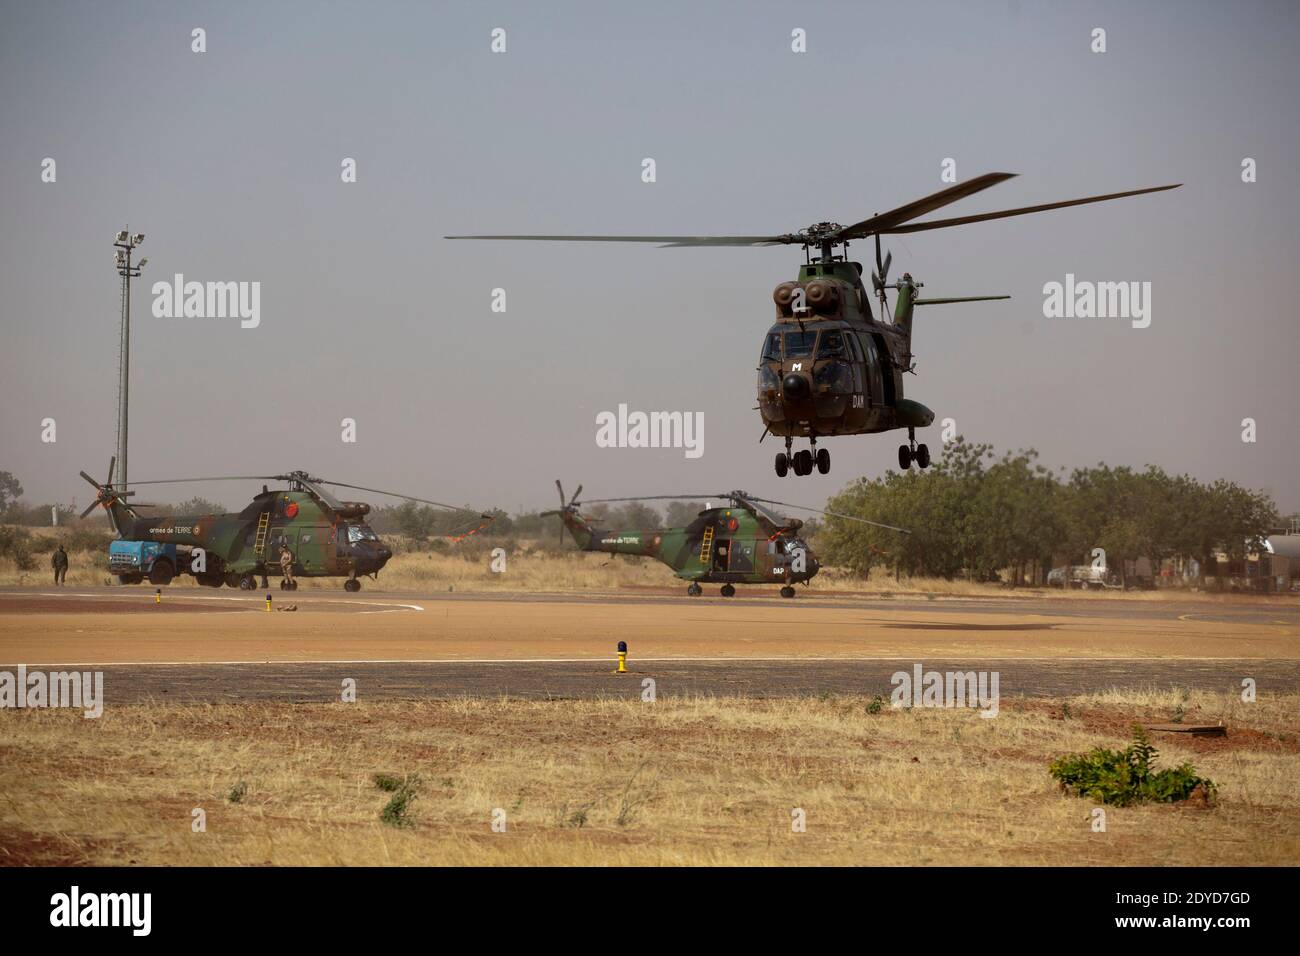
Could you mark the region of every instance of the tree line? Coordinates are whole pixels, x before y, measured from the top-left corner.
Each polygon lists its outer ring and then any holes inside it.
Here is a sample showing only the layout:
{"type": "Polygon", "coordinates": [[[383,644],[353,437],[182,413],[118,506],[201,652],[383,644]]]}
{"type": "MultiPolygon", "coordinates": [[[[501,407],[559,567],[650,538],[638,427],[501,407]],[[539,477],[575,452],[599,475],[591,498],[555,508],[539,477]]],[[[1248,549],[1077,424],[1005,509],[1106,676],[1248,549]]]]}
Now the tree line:
{"type": "Polygon", "coordinates": [[[1055,559],[1066,556],[1070,564],[1090,564],[1094,548],[1104,549],[1107,566],[1124,574],[1127,562],[1147,557],[1156,575],[1166,558],[1196,558],[1204,575],[1211,572],[1216,551],[1238,561],[1259,547],[1280,518],[1271,497],[1225,480],[1203,483],[1187,475],[1171,475],[1153,464],[1142,470],[1100,464],[1059,475],[1040,463],[1033,448],[996,455],[991,445],[971,443],[960,437],[945,445],[942,458],[926,471],[888,472],[881,478],[860,478],[830,500],[827,509],[909,529],[910,536],[829,517],[818,541],[826,561],[864,575],[881,565],[900,575],[993,580],[1008,569],[1013,583],[1039,580],[1055,559]]]}

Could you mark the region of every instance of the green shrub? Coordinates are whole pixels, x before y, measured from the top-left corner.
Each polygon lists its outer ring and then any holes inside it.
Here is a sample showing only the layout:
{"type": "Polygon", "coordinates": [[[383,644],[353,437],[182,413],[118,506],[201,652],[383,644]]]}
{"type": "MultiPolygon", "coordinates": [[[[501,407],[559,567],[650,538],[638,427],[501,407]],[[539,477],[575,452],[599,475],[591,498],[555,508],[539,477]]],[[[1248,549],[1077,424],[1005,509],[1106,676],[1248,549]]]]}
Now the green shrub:
{"type": "Polygon", "coordinates": [[[1089,797],[1110,805],[1123,806],[1144,802],[1172,803],[1188,799],[1199,786],[1209,800],[1218,788],[1211,780],[1198,776],[1190,763],[1184,763],[1174,768],[1155,771],[1151,767],[1159,753],[1140,726],[1133,725],[1133,743],[1122,751],[1097,748],[1086,754],[1065,755],[1052,762],[1048,771],[1066,790],[1073,790],[1079,797],[1089,797]]]}
{"type": "Polygon", "coordinates": [[[407,827],[412,824],[407,814],[418,795],[420,780],[419,774],[409,774],[404,777],[398,777],[390,774],[376,773],[373,778],[376,787],[382,791],[394,794],[380,813],[380,819],[384,824],[395,827],[407,827]]]}
{"type": "Polygon", "coordinates": [[[0,526],[0,557],[11,558],[19,570],[26,571],[34,570],[37,566],[37,562],[31,532],[22,527],[0,526]]]}

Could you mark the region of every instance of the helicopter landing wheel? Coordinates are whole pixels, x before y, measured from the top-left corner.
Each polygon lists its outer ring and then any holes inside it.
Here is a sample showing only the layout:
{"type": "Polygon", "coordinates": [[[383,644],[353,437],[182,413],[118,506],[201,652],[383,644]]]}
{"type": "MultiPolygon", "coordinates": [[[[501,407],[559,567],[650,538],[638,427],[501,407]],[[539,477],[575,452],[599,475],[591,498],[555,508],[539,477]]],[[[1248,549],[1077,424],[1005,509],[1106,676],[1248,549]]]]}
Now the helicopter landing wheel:
{"type": "Polygon", "coordinates": [[[735,589],[733,585],[729,584],[725,584],[721,587],[720,592],[721,596],[726,597],[733,597],[735,594],[735,589]]]}
{"type": "Polygon", "coordinates": [[[813,468],[813,456],[811,451],[805,449],[796,453],[794,457],[795,473],[800,476],[805,476],[810,474],[813,468]]]}
{"type": "Polygon", "coordinates": [[[358,592],[361,588],[361,582],[355,578],[350,578],[345,581],[344,586],[345,591],[350,592],[358,592]]]}
{"type": "Polygon", "coordinates": [[[297,580],[293,580],[289,582],[289,590],[293,591],[297,590],[299,585],[297,580]]]}
{"type": "Polygon", "coordinates": [[[900,445],[898,451],[898,460],[900,469],[906,471],[910,469],[913,458],[912,451],[908,445],[900,445]]]}
{"type": "Polygon", "coordinates": [[[781,587],[780,594],[782,598],[793,599],[796,593],[794,588],[788,585],[781,587]]]}
{"type": "Polygon", "coordinates": [[[238,585],[241,590],[255,590],[257,583],[255,576],[250,574],[246,574],[239,579],[238,585]]]}
{"type": "Polygon", "coordinates": [[[788,473],[790,465],[790,460],[785,453],[777,453],[775,459],[775,470],[778,477],[785,477],[788,473]]]}
{"type": "Polygon", "coordinates": [[[815,459],[817,469],[820,474],[828,474],[830,469],[830,457],[828,449],[823,448],[816,451],[815,459]]]}
{"type": "Polygon", "coordinates": [[[702,593],[702,589],[698,583],[693,582],[688,586],[687,593],[688,595],[693,597],[698,596],[702,593]]]}
{"type": "Polygon", "coordinates": [[[919,467],[924,470],[929,467],[931,460],[927,444],[918,445],[914,454],[915,459],[919,467]]]}

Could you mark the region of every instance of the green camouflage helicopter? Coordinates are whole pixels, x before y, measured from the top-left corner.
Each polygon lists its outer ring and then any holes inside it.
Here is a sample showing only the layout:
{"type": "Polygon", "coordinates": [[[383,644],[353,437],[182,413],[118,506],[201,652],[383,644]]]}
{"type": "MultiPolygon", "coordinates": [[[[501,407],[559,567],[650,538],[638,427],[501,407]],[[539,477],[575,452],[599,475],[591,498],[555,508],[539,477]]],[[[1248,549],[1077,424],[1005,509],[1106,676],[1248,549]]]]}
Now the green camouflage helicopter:
{"type": "Polygon", "coordinates": [[[693,597],[702,594],[701,583],[721,583],[721,596],[733,597],[736,584],[781,584],[781,597],[794,598],[796,582],[807,585],[821,567],[817,558],[800,534],[803,523],[800,519],[785,519],[761,506],[767,504],[852,520],[909,535],[907,530],[853,516],[759,498],[740,490],[710,495],[662,495],[633,498],[586,499],[586,504],[667,500],[726,500],[731,505],[705,508],[687,527],[605,530],[592,525],[579,511],[582,485],[567,502],[559,479],[555,480],[562,508],[542,515],[557,515],[582,550],[652,557],[671,567],[679,578],[690,582],[686,592],[693,597]]]}
{"type": "MultiPolygon", "coordinates": [[[[280,575],[280,550],[287,547],[293,557],[293,574],[303,577],[347,577],[343,587],[350,592],[360,591],[360,575],[375,577],[393,555],[365,521],[370,504],[336,499],[324,486],[346,488],[419,502],[455,511],[464,509],[408,495],[320,479],[299,470],[276,476],[218,477],[132,482],[132,486],[233,480],[288,482],[288,490],[269,490],[265,484],[249,505],[237,514],[142,515],[124,500],[136,492],[98,483],[84,471],[79,474],[96,489],[97,497],[82,513],[83,518],[97,507],[103,507],[119,539],[110,548],[110,570],[124,583],[168,584],[177,573],[191,573],[202,586],[256,589],[259,575],[265,588],[268,574],[280,575]]],[[[493,520],[492,515],[482,515],[482,524],[468,534],[476,533],[493,520]]],[[[115,458],[108,469],[111,482],[115,458]]]]}
{"type": "Polygon", "coordinates": [[[881,236],[920,232],[1175,189],[1174,184],[915,224],[912,220],[1015,176],[995,171],[847,226],[823,221],[791,234],[767,235],[693,236],[607,235],[473,235],[444,237],[459,239],[621,242],[656,243],[668,247],[700,247],[801,245],[806,257],[797,280],[778,284],[773,294],[778,319],[765,338],[758,369],[758,406],[765,427],[760,443],[769,433],[785,439],[785,451],[775,456],[776,475],[829,473],[830,451],[816,446],[820,437],[876,433],[907,428],[908,444],[899,446],[899,466],[906,471],[914,461],[923,469],[931,463],[927,445],[916,443],[915,429],[932,424],[935,413],[921,403],[904,397],[903,373],[915,371],[911,347],[913,310],[915,306],[1006,299],[1010,296],[919,298],[916,293],[923,285],[906,272],[896,284],[887,282],[892,253],[882,256],[881,236]],[[871,282],[879,304],[879,315],[874,315],[859,263],[847,260],[849,241],[874,237],[876,265],[871,282]],[[808,437],[811,448],[792,453],[795,437],[808,437]],[[897,290],[896,302],[891,319],[885,290],[897,290]],[[845,256],[833,255],[836,246],[844,246],[845,256]]]}

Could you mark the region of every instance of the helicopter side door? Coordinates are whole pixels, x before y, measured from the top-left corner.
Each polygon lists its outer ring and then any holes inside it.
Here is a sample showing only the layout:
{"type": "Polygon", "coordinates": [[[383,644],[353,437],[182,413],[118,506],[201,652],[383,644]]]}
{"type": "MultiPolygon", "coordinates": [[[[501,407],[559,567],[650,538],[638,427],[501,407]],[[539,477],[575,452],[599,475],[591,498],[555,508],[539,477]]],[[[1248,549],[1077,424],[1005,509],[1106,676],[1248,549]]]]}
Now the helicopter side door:
{"type": "Polygon", "coordinates": [[[892,391],[892,370],[887,370],[883,367],[881,355],[877,348],[876,336],[861,333],[856,337],[865,359],[864,365],[867,378],[868,405],[872,407],[883,405],[892,405],[891,395],[892,391]]]}
{"type": "Polygon", "coordinates": [[[330,526],[310,526],[298,530],[298,548],[295,554],[297,564],[304,574],[321,574],[329,571],[333,554],[333,546],[330,542],[330,526]]]}
{"type": "Polygon", "coordinates": [[[748,574],[754,571],[755,541],[733,538],[729,543],[730,560],[728,570],[733,573],[748,574]]]}

